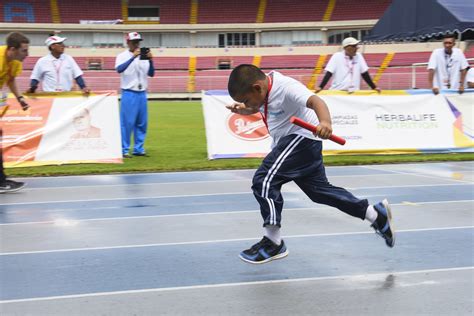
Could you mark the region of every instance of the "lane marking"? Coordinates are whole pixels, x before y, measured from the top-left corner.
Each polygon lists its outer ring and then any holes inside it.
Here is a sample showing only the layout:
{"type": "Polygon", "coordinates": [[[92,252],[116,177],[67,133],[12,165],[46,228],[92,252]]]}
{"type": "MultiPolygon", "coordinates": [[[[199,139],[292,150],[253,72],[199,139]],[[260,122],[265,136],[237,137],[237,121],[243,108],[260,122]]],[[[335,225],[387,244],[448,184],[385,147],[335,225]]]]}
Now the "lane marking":
{"type": "MultiPolygon", "coordinates": [[[[96,218],[75,219],[73,218],[59,218],[56,220],[48,221],[24,222],[4,223],[0,223],[0,226],[27,225],[31,225],[56,224],[58,220],[65,220],[77,222],[100,221],[126,220],[133,219],[141,219],[160,218],[175,217],[198,216],[227,215],[237,214],[254,213],[260,212],[259,208],[254,210],[236,211],[210,212],[184,213],[174,214],[166,214],[135,216],[108,217],[96,218]]],[[[464,203],[474,203],[474,200],[454,200],[452,201],[428,201],[414,202],[404,201],[400,203],[389,203],[393,206],[418,206],[426,204],[441,204],[464,203]]],[[[315,203],[314,207],[289,208],[285,208],[284,211],[287,212],[314,210],[333,209],[332,207],[325,205],[315,203]]],[[[123,209],[120,207],[109,207],[108,209],[123,209]]],[[[68,211],[70,210],[55,210],[55,212],[61,212],[68,211]]]]}
{"type": "MultiPolygon", "coordinates": [[[[251,176],[250,178],[240,179],[211,180],[205,180],[187,181],[165,182],[136,183],[112,184],[83,185],[72,186],[40,187],[35,188],[27,187],[23,191],[52,190],[65,189],[88,188],[100,187],[101,188],[116,187],[139,186],[164,185],[176,185],[185,184],[208,183],[235,182],[243,182],[248,183],[252,181],[251,176]]],[[[365,177],[372,177],[384,175],[388,175],[390,173],[381,173],[379,174],[357,175],[341,175],[329,176],[329,178],[340,178],[365,177]]]]}
{"type": "MultiPolygon", "coordinates": [[[[441,179],[446,180],[452,182],[473,184],[473,182],[461,180],[454,180],[451,178],[444,177],[440,176],[432,176],[415,172],[406,172],[395,170],[388,170],[396,174],[404,175],[417,176],[428,178],[437,179],[437,180],[441,179]]],[[[371,170],[381,170],[374,167],[366,166],[362,166],[365,168],[371,170]]]]}
{"type": "MultiPolygon", "coordinates": [[[[174,246],[191,245],[204,244],[219,243],[236,242],[257,240],[261,238],[261,236],[256,237],[233,239],[211,240],[180,242],[160,243],[142,244],[114,246],[100,247],[76,248],[45,250],[14,252],[8,252],[0,253],[0,256],[24,255],[31,254],[43,254],[48,253],[71,252],[88,251],[121,249],[153,247],[174,246]]],[[[332,233],[305,234],[301,235],[291,235],[283,237],[286,239],[298,238],[319,237],[345,236],[350,235],[357,235],[374,234],[374,231],[358,231],[354,232],[332,233]]],[[[474,226],[460,226],[458,227],[440,227],[416,229],[397,230],[396,233],[418,232],[431,231],[457,230],[468,229],[473,229],[474,226]]]]}
{"type": "Polygon", "coordinates": [[[186,291],[219,288],[224,288],[244,286],[253,286],[275,284],[298,283],[337,280],[369,279],[380,278],[384,278],[390,275],[402,276],[407,275],[438,273],[461,271],[467,271],[474,270],[474,266],[467,266],[463,267],[459,267],[431,269],[404,271],[392,271],[380,273],[376,273],[330,276],[284,279],[260,281],[225,283],[187,286],[172,287],[117,291],[89,293],[57,296],[41,297],[7,300],[1,300],[0,304],[9,304],[30,302],[60,300],[69,299],[86,298],[104,296],[136,294],[165,292],[186,291]]]}
{"type": "MultiPolygon", "coordinates": [[[[151,196],[149,197],[145,196],[141,197],[125,198],[114,198],[92,199],[70,200],[44,201],[18,202],[4,203],[0,203],[0,206],[18,205],[41,204],[73,203],[82,202],[112,201],[121,200],[130,200],[153,199],[176,198],[198,197],[203,196],[212,196],[231,195],[252,194],[250,190],[243,192],[234,192],[212,193],[195,194],[187,195],[178,195],[156,196],[151,196]]],[[[355,187],[346,187],[347,190],[381,189],[402,188],[425,187],[452,186],[473,186],[473,183],[448,183],[446,184],[424,184],[408,185],[386,186],[355,187]]],[[[291,193],[298,192],[300,191],[285,191],[282,193],[291,193]]]]}

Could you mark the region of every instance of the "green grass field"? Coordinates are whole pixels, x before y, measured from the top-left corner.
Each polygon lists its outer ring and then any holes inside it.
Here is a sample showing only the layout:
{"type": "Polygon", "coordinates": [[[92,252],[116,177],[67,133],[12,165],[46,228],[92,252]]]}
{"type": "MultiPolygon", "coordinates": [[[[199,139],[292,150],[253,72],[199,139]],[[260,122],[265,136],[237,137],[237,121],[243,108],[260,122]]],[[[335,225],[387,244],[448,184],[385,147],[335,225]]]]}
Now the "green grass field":
{"type": "MultiPolygon", "coordinates": [[[[21,168],[14,168],[6,170],[9,176],[35,176],[58,175],[100,174],[136,172],[155,172],[214,169],[233,169],[256,168],[260,163],[261,159],[223,159],[211,161],[207,160],[207,154],[203,115],[200,101],[154,101],[149,103],[149,122],[148,133],[145,147],[150,157],[136,157],[124,160],[124,164],[86,164],[21,168]]],[[[449,161],[474,160],[474,154],[468,153],[462,154],[398,155],[369,155],[329,156],[325,157],[325,165],[347,165],[431,161],[449,161]]]]}

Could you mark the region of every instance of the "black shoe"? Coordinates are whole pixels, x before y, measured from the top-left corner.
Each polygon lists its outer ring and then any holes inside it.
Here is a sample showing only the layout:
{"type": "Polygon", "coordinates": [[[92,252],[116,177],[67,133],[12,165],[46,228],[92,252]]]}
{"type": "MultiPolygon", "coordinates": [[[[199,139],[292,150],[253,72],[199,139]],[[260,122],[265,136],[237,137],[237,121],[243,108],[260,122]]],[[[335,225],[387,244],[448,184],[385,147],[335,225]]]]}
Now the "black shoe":
{"type": "Polygon", "coordinates": [[[393,228],[393,224],[390,223],[392,218],[390,206],[386,199],[373,206],[376,211],[377,211],[378,215],[376,220],[371,226],[379,236],[383,237],[387,246],[391,248],[395,245],[395,233],[393,228]]]}
{"type": "Polygon", "coordinates": [[[25,187],[26,184],[22,182],[20,182],[9,180],[5,180],[4,182],[0,184],[0,193],[10,193],[18,191],[25,187]]]}
{"type": "Polygon", "coordinates": [[[127,153],[125,154],[123,154],[123,158],[132,158],[134,157],[127,153]]]}
{"type": "Polygon", "coordinates": [[[144,152],[142,153],[133,153],[134,156],[149,157],[149,155],[144,152]]]}
{"type": "Polygon", "coordinates": [[[276,245],[275,243],[265,236],[257,243],[250,248],[241,252],[239,256],[241,260],[249,263],[256,264],[262,264],[273,260],[280,259],[285,257],[290,253],[287,249],[283,240],[282,240],[280,245],[276,245]]]}

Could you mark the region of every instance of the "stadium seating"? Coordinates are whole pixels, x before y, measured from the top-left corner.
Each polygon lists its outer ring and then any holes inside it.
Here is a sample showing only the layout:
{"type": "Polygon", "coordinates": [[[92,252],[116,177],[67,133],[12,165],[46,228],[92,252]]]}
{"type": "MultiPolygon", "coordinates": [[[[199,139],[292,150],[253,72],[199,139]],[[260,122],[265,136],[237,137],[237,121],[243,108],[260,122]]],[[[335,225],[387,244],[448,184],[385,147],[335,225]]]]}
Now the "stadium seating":
{"type": "Polygon", "coordinates": [[[334,11],[330,19],[334,21],[347,20],[374,19],[380,18],[391,3],[393,1],[389,0],[365,1],[341,0],[336,0],[334,11]]]}
{"type": "Polygon", "coordinates": [[[160,24],[189,24],[190,14],[191,0],[178,0],[180,1],[172,0],[129,0],[129,5],[158,5],[160,8],[160,24]]]}
{"type": "Polygon", "coordinates": [[[299,1],[285,0],[273,0],[271,1],[267,1],[267,5],[264,18],[264,23],[289,22],[321,21],[325,12],[328,2],[327,0],[299,1]]]}
{"type": "Polygon", "coordinates": [[[0,22],[25,23],[52,23],[50,1],[42,0],[24,0],[20,1],[8,0],[0,1],[0,22]]]}
{"type": "Polygon", "coordinates": [[[87,5],[80,6],[80,11],[77,4],[83,1],[57,1],[59,10],[61,23],[78,23],[82,20],[113,20],[122,19],[122,15],[120,1],[116,0],[102,0],[98,1],[87,1],[87,5]]]}
{"type": "Polygon", "coordinates": [[[199,0],[197,20],[198,23],[255,23],[256,21],[259,0],[250,0],[228,1],[199,0]]]}
{"type": "MultiPolygon", "coordinates": [[[[103,0],[99,1],[91,0],[57,1],[58,17],[52,17],[55,11],[51,6],[51,0],[5,0],[0,3],[0,22],[29,23],[49,23],[57,21],[64,23],[78,23],[82,20],[114,20],[122,18],[122,0],[103,0]]],[[[256,23],[260,0],[225,1],[215,0],[198,0],[197,23],[256,23]]],[[[328,6],[329,0],[298,1],[288,0],[272,0],[267,2],[261,21],[265,23],[288,22],[321,21],[328,6]]],[[[328,20],[349,20],[372,19],[380,18],[391,1],[387,0],[366,0],[362,2],[347,0],[336,0],[334,9],[328,20]]],[[[190,24],[191,0],[129,0],[129,5],[158,5],[160,9],[160,24],[190,24]]]]}

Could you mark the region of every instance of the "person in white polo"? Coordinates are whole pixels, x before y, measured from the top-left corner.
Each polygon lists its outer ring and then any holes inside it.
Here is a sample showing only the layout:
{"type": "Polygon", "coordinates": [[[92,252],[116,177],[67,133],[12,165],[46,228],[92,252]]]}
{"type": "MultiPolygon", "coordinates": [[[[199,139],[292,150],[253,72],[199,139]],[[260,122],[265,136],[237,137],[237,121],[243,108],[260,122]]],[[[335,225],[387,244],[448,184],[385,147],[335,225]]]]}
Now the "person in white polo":
{"type": "Polygon", "coordinates": [[[34,93],[38,87],[39,82],[41,81],[43,91],[48,92],[60,92],[71,91],[73,87],[73,81],[74,79],[84,94],[89,94],[90,90],[86,85],[82,76],[83,73],[75,61],[71,56],[64,53],[65,48],[64,41],[68,38],[63,38],[59,36],[55,35],[47,38],[45,43],[51,53],[39,59],[36,63],[31,75],[30,89],[26,92],[34,93]]]}
{"type": "Polygon", "coordinates": [[[428,66],[429,74],[429,83],[432,90],[435,95],[439,93],[441,89],[456,89],[461,94],[464,90],[464,85],[466,73],[469,66],[464,54],[459,48],[455,48],[455,39],[454,35],[446,35],[443,40],[443,48],[435,49],[431,54],[428,66]]]}
{"type": "Polygon", "coordinates": [[[362,77],[373,90],[380,92],[380,90],[372,80],[368,71],[369,69],[365,60],[362,54],[357,52],[359,43],[360,41],[352,37],[349,37],[344,39],[342,43],[343,51],[333,54],[328,63],[325,69],[326,73],[318,88],[316,89],[316,93],[324,89],[324,88],[332,76],[334,76],[330,90],[343,90],[351,93],[356,90],[360,90],[360,77],[362,77]]]}
{"type": "Polygon", "coordinates": [[[148,77],[153,77],[155,72],[151,51],[145,47],[141,54],[140,43],[143,40],[140,34],[136,32],[131,32],[126,35],[128,49],[120,54],[116,57],[115,68],[121,77],[121,102],[120,113],[122,144],[122,153],[124,158],[132,158],[129,152],[130,146],[131,134],[134,133],[134,145],[132,154],[135,156],[147,156],[144,146],[146,135],[148,118],[147,113],[147,97],[148,77]]]}

